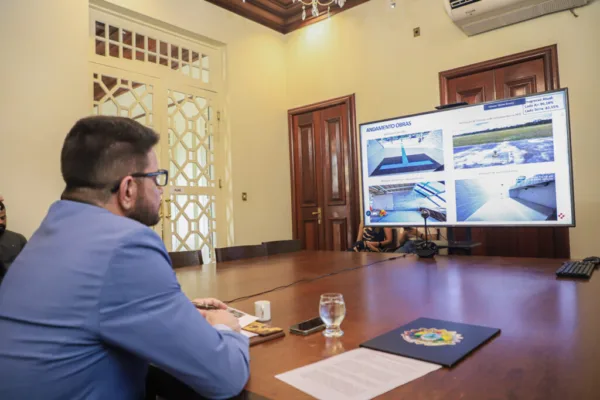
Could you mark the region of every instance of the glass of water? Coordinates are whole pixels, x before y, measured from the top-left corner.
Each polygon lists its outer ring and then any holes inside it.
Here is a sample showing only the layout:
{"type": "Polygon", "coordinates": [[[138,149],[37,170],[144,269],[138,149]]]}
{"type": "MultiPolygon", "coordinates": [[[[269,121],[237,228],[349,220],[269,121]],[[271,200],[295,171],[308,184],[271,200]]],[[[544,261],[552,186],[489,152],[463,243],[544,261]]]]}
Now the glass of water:
{"type": "Polygon", "coordinates": [[[322,294],[320,300],[320,317],[327,327],[323,333],[323,335],[327,337],[342,337],[343,331],[339,328],[346,315],[346,309],[344,299],[341,293],[328,293],[326,294],[322,294]]]}

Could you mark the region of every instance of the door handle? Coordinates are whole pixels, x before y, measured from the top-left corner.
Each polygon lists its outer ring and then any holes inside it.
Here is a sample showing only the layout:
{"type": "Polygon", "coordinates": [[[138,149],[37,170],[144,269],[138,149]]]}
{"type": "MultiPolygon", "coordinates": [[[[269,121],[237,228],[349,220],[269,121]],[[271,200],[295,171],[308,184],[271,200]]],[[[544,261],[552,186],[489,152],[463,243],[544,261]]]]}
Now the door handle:
{"type": "Polygon", "coordinates": [[[165,200],[165,205],[167,209],[167,212],[165,216],[165,219],[171,219],[171,209],[170,204],[172,201],[173,200],[169,198],[165,200]]]}
{"type": "Polygon", "coordinates": [[[318,215],[318,224],[321,224],[321,217],[322,211],[321,207],[318,207],[318,211],[314,212],[312,212],[312,215],[318,215]]]}

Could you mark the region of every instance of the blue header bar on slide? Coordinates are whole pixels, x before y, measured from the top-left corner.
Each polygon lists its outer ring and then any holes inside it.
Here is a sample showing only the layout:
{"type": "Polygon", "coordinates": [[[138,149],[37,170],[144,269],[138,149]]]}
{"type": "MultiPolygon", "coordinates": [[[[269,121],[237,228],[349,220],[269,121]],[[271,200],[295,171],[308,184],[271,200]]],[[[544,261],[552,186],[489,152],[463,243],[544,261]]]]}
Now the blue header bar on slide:
{"type": "Polygon", "coordinates": [[[519,98],[521,99],[510,100],[502,102],[484,105],[484,109],[485,111],[508,107],[516,106],[519,105],[523,105],[527,102],[525,98],[519,98]]]}

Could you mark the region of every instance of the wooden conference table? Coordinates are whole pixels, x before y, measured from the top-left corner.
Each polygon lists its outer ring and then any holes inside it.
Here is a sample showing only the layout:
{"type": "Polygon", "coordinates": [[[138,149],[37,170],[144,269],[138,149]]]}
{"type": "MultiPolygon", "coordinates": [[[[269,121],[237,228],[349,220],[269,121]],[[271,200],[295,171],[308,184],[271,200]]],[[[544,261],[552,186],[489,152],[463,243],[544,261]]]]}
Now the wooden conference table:
{"type": "Polygon", "coordinates": [[[213,297],[228,301],[305,279],[310,280],[322,275],[361,265],[367,266],[232,303],[235,307],[252,314],[254,300],[271,301],[272,325],[286,329],[286,337],[251,347],[251,378],[247,386],[248,391],[272,399],[305,399],[310,397],[274,377],[279,374],[358,347],[360,343],[421,317],[427,317],[501,328],[501,334],[450,370],[443,368],[385,394],[381,399],[600,399],[600,276],[594,276],[587,282],[556,279],[554,272],[561,265],[559,260],[481,257],[439,256],[434,260],[419,260],[414,255],[389,261],[398,254],[364,254],[336,252],[300,252],[295,253],[179,269],[177,275],[183,290],[190,298],[213,297]],[[326,292],[341,292],[345,297],[347,315],[342,325],[345,335],[340,339],[326,339],[320,333],[304,337],[289,334],[289,325],[318,316],[319,295],[326,292]]]}

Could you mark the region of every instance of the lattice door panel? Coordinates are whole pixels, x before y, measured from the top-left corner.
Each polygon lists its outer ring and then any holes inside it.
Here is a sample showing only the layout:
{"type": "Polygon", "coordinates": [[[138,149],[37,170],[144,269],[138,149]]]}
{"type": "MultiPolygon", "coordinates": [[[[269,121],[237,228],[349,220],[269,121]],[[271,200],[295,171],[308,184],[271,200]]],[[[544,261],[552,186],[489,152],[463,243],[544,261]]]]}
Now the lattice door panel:
{"type": "Polygon", "coordinates": [[[170,204],[171,208],[171,243],[172,251],[197,250],[201,251],[204,262],[210,261],[217,241],[216,220],[216,200],[215,196],[202,195],[182,195],[178,194],[171,196],[170,204]]]}
{"type": "Polygon", "coordinates": [[[188,95],[177,91],[169,90],[168,105],[169,110],[168,117],[170,149],[170,178],[172,186],[197,187],[215,187],[215,166],[213,128],[211,123],[212,113],[210,102],[207,98],[193,95],[188,95]]]}
{"type": "Polygon", "coordinates": [[[169,241],[165,241],[172,251],[201,250],[205,262],[212,260],[217,238],[216,207],[217,207],[215,138],[213,132],[213,115],[211,94],[203,91],[185,90],[168,90],[167,107],[167,123],[169,139],[168,159],[169,167],[169,204],[170,226],[169,241]]]}
{"type": "Polygon", "coordinates": [[[125,79],[97,73],[93,73],[93,111],[94,115],[121,116],[131,118],[146,126],[153,127],[153,99],[154,89],[153,85],[135,81],[130,79],[125,79]]]}

